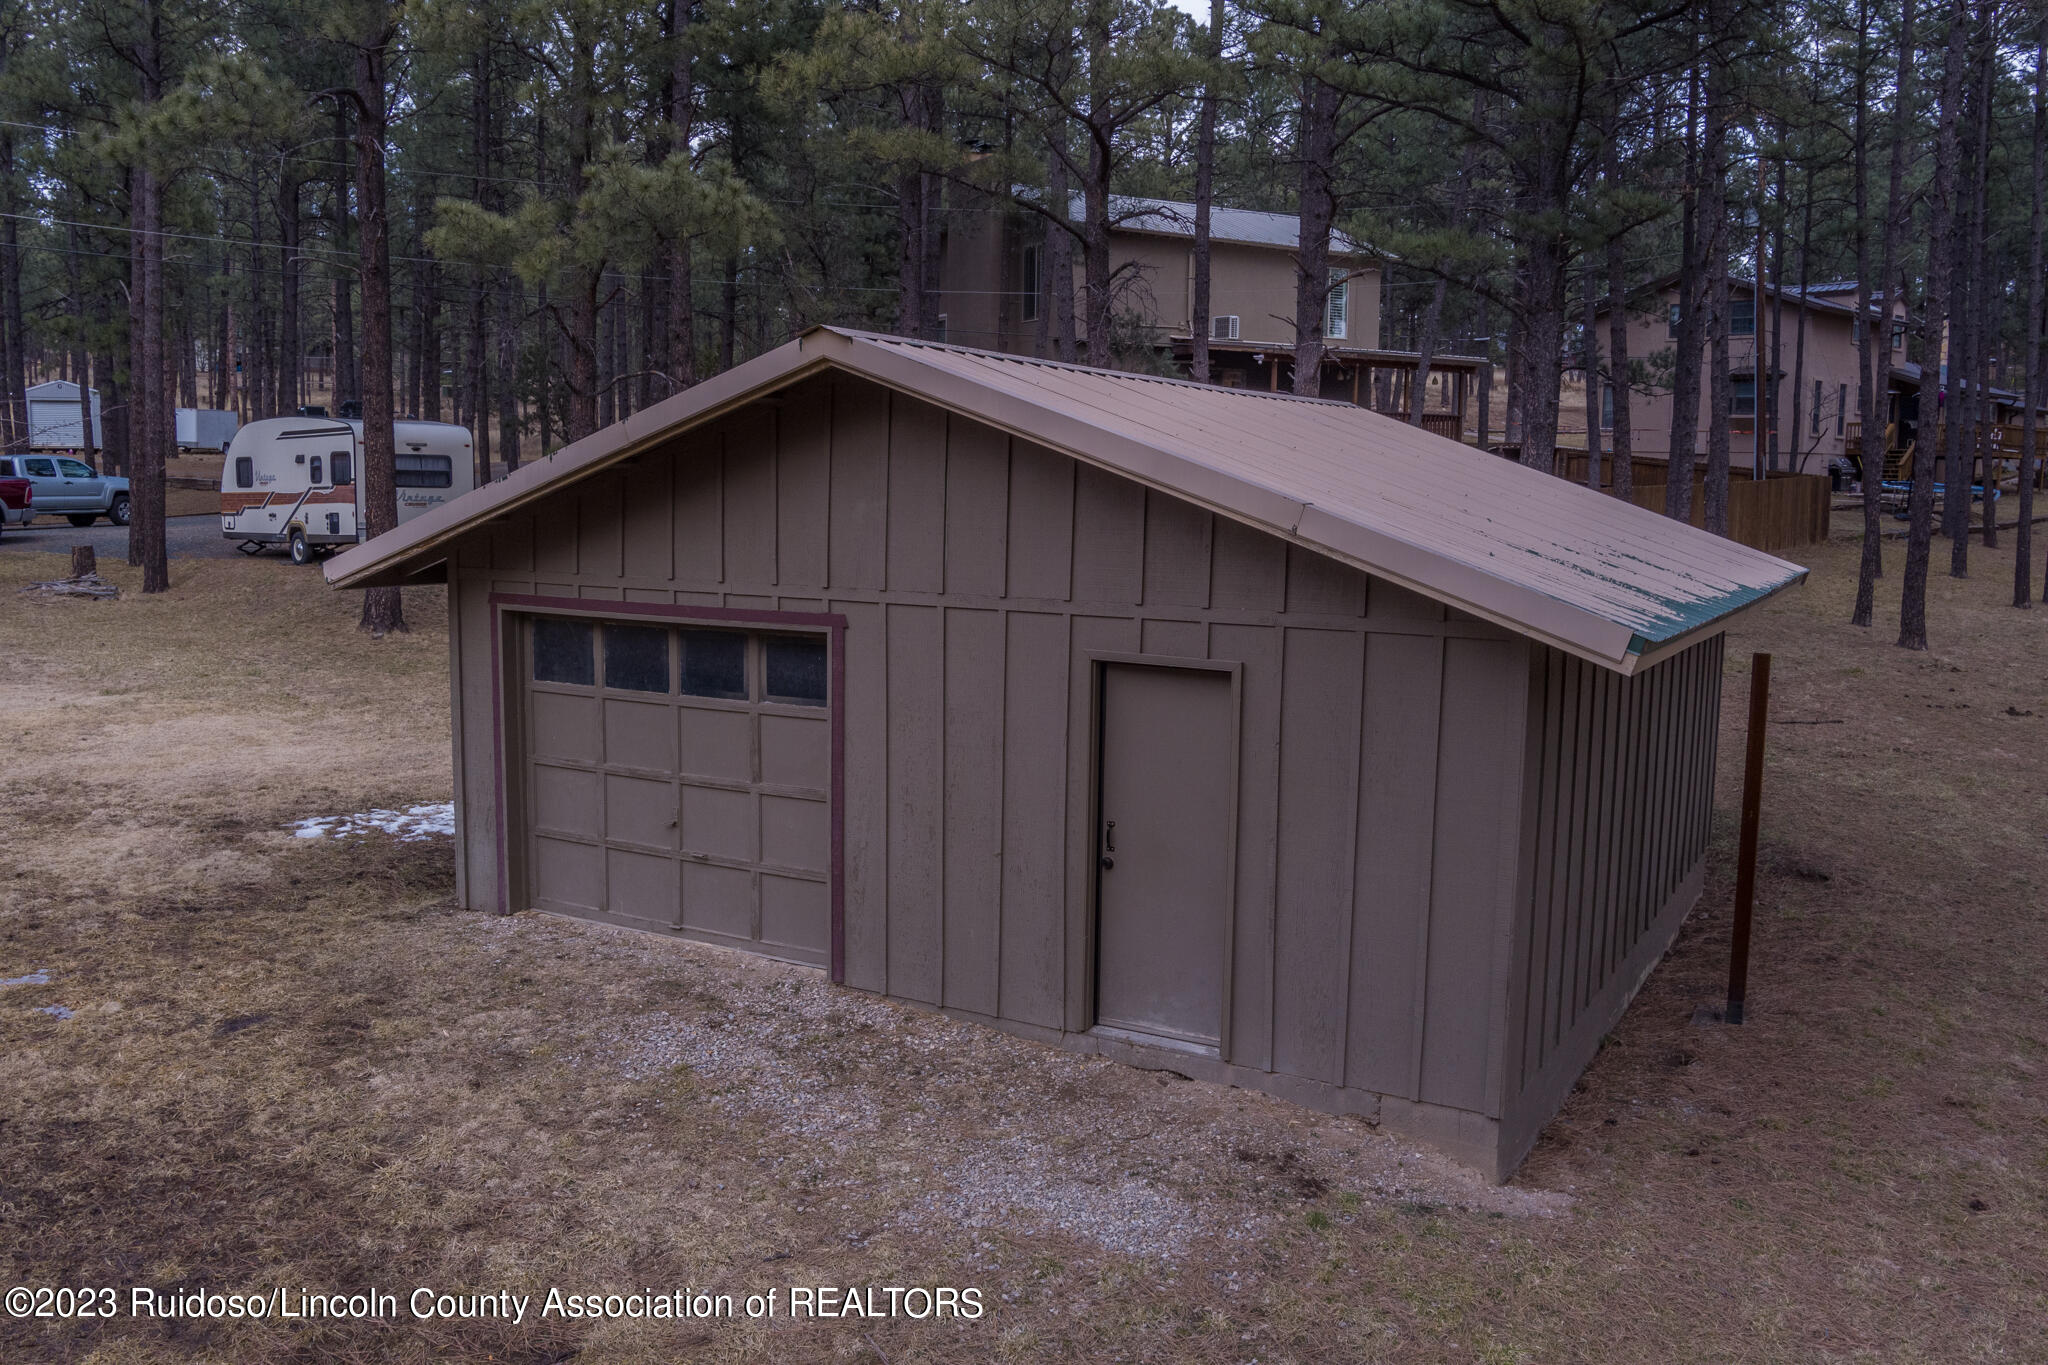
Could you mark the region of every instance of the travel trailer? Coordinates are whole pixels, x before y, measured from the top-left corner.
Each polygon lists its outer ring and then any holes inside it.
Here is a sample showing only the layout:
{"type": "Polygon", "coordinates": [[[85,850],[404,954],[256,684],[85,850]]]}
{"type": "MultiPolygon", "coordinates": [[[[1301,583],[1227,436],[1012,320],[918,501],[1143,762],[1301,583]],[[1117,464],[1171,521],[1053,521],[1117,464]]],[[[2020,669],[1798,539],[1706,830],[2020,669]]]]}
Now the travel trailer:
{"type": "MultiPolygon", "coordinates": [[[[221,487],[223,536],[251,555],[270,545],[286,545],[293,563],[306,564],[338,547],[363,541],[362,490],[362,422],[291,416],[253,421],[234,435],[224,458],[221,487]]],[[[471,490],[474,482],[471,433],[464,427],[437,422],[400,421],[395,424],[398,524],[471,490]]]]}

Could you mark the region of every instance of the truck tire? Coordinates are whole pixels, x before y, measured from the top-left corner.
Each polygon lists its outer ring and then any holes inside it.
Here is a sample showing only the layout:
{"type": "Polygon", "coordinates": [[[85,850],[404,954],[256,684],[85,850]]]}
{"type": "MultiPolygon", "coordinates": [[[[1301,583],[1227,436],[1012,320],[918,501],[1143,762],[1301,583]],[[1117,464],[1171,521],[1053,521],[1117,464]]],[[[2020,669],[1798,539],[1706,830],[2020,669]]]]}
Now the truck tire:
{"type": "MultiPolygon", "coordinates": [[[[116,493],[106,514],[110,523],[117,526],[128,526],[131,520],[131,504],[129,495],[125,493],[116,493]]],[[[90,524],[89,517],[85,524],[90,524]]]]}
{"type": "Polygon", "coordinates": [[[91,526],[98,518],[98,514],[68,514],[67,519],[72,526],[82,528],[91,526]]]}
{"type": "Polygon", "coordinates": [[[296,565],[307,565],[313,562],[313,549],[306,537],[303,529],[294,527],[289,534],[288,551],[291,562],[296,565]]]}

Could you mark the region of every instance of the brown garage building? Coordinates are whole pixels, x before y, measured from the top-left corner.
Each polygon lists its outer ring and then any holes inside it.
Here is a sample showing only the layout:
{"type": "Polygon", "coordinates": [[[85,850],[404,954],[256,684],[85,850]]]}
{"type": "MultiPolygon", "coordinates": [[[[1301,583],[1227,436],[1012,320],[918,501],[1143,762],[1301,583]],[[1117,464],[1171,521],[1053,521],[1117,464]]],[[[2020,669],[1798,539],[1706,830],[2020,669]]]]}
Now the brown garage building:
{"type": "Polygon", "coordinates": [[[330,561],[335,586],[449,582],[460,895],[473,908],[556,910],[818,964],[836,981],[1055,1042],[1369,1116],[1503,1178],[1526,1151],[1699,894],[1708,831],[1726,618],[1803,575],[1802,569],[1349,405],[1217,388],[822,328],[330,561]]]}

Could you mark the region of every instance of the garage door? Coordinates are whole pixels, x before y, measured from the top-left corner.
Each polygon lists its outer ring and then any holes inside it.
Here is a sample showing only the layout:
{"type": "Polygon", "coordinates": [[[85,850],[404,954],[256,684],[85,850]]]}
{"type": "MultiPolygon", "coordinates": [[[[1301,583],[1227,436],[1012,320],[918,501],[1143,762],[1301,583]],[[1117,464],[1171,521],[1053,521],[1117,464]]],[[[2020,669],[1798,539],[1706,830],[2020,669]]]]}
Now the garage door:
{"type": "Polygon", "coordinates": [[[523,617],[528,898],[537,907],[727,943],[798,961],[826,963],[830,930],[830,730],[826,636],[543,616],[523,617]]]}

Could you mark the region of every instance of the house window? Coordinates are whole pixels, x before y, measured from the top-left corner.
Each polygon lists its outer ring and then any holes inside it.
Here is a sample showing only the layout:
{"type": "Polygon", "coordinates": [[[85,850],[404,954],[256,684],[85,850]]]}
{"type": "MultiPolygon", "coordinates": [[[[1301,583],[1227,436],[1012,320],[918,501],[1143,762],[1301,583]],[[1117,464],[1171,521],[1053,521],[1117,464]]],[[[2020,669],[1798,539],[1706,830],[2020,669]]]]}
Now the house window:
{"type": "Polygon", "coordinates": [[[1603,429],[1610,429],[1614,426],[1616,397],[1614,385],[1610,383],[1602,384],[1600,422],[1603,429]]]}
{"type": "Polygon", "coordinates": [[[1674,338],[1678,337],[1681,320],[1681,304],[1673,303],[1668,306],[1668,317],[1667,332],[1669,337],[1674,338]]]}
{"type": "Polygon", "coordinates": [[[1756,393],[1754,376],[1744,375],[1731,378],[1731,391],[1729,412],[1731,416],[1754,416],[1756,409],[1756,393]]]}
{"type": "Polygon", "coordinates": [[[1021,303],[1020,319],[1027,322],[1036,321],[1039,316],[1042,285],[1041,270],[1042,245],[1027,245],[1022,249],[1021,258],[1020,281],[1021,303]]]}
{"type": "Polygon", "coordinates": [[[666,628],[632,625],[606,624],[603,631],[604,653],[604,684],[607,689],[659,693],[668,692],[670,632],[666,628]]]}
{"type": "Polygon", "coordinates": [[[1348,272],[1340,269],[1330,271],[1331,284],[1326,299],[1324,326],[1324,336],[1333,339],[1345,339],[1348,334],[1348,272]]]}
{"type": "Polygon", "coordinates": [[[1835,434],[1843,435],[1847,400],[1847,388],[1846,383],[1841,383],[1838,390],[1838,400],[1835,425],[1835,434]]]}
{"type": "Polygon", "coordinates": [[[1822,425],[1821,409],[1824,399],[1824,382],[1817,379],[1813,383],[1813,393],[1810,420],[1810,434],[1816,436],[1821,433],[1822,425]]]}
{"type": "Polygon", "coordinates": [[[535,620],[533,627],[533,674],[535,681],[587,686],[594,682],[593,633],[589,622],[542,617],[535,620]]]}
{"type": "Polygon", "coordinates": [[[1904,323],[1895,321],[1892,326],[1890,338],[1890,348],[1894,351],[1902,350],[1905,345],[1906,335],[1906,327],[1904,323]]]}
{"type": "Polygon", "coordinates": [[[1730,336],[1754,336],[1756,328],[1755,323],[1755,299],[1731,300],[1730,309],[1730,336]]]}
{"type": "Polygon", "coordinates": [[[937,316],[936,340],[942,344],[948,341],[948,316],[944,312],[937,316]]]}

